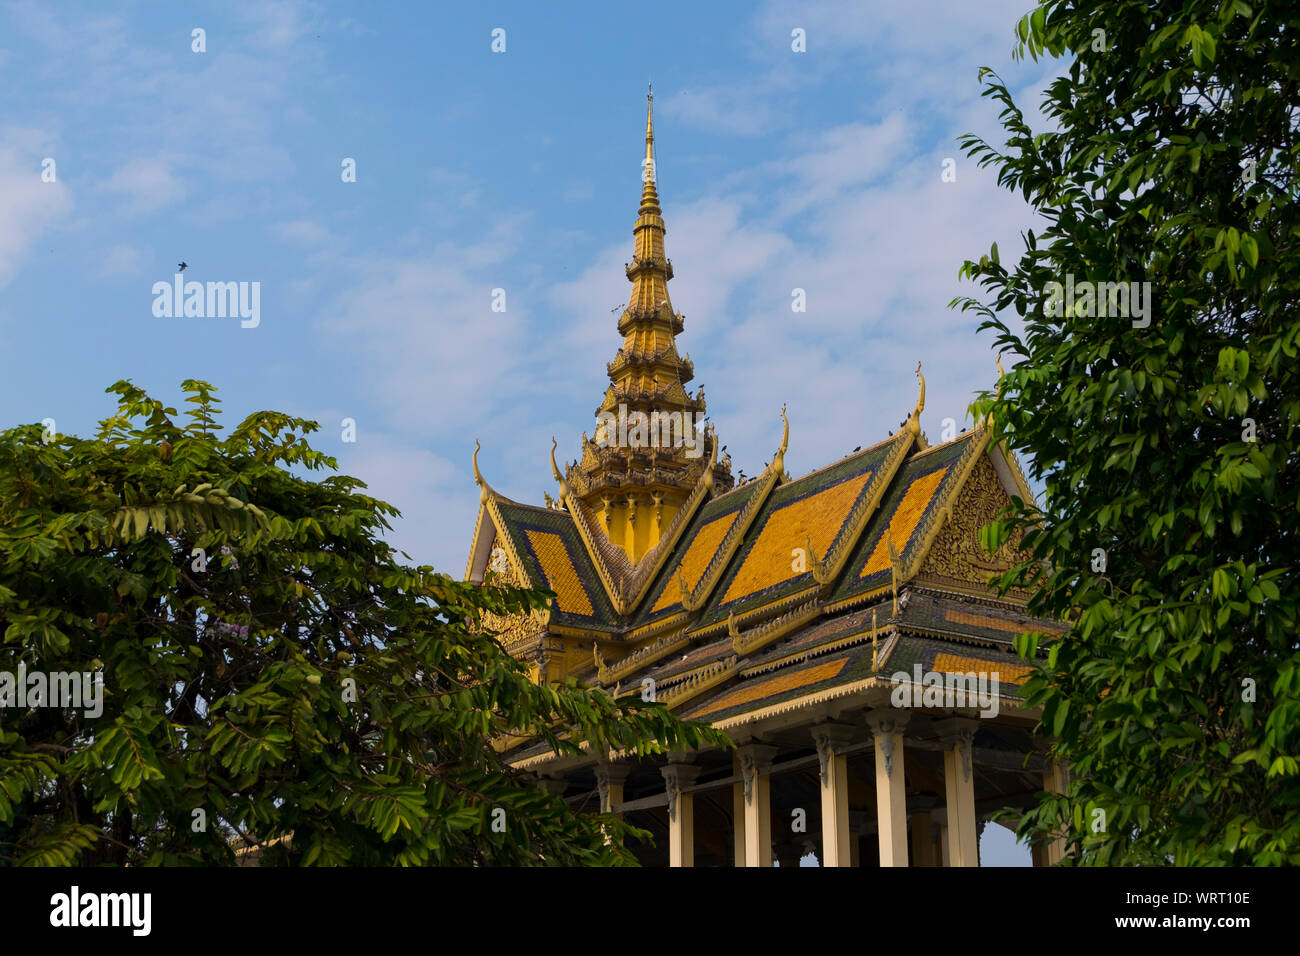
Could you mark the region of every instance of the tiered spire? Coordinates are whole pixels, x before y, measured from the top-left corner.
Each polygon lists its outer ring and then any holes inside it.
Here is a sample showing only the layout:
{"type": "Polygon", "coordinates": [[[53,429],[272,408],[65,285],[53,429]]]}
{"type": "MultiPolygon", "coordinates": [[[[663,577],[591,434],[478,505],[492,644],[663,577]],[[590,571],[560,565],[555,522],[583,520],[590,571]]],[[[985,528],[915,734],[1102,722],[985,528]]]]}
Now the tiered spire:
{"type": "MultiPolygon", "coordinates": [[[[665,228],[659,204],[654,152],[653,91],[648,92],[641,198],[634,230],[634,258],[624,266],[633,291],[616,327],[625,340],[607,369],[611,383],[597,412],[598,424],[594,439],[584,435],[583,456],[576,468],[570,468],[568,479],[574,491],[600,516],[610,537],[620,544],[634,561],[658,539],[650,525],[664,524],[697,483],[710,458],[715,437],[710,428],[695,430],[707,411],[702,388],[690,395],[684,386],[694,378],[692,361],[678,353],[674,335],[683,330],[683,317],[673,310],[667,286],[674,273],[664,247],[665,228]],[[672,421],[672,441],[653,425],[644,432],[636,431],[642,415],[649,423],[672,421]],[[680,426],[690,430],[687,443],[677,441],[680,426]],[[638,529],[638,504],[647,518],[638,529]],[[649,519],[652,510],[661,518],[649,519]]],[[[732,486],[728,463],[721,461],[714,471],[715,487],[723,491],[732,486]]]]}

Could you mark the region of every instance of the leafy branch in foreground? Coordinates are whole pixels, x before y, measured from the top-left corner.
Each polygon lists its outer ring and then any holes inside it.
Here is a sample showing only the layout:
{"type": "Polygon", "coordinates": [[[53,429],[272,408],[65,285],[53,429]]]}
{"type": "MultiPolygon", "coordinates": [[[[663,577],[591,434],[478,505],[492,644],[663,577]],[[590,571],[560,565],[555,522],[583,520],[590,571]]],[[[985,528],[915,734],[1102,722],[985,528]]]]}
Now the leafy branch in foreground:
{"type": "Polygon", "coordinates": [[[0,672],[101,674],[102,714],[84,706],[0,707],[0,864],[231,864],[240,845],[263,844],[262,864],[614,864],[635,862],[619,843],[640,833],[611,816],[580,814],[501,761],[501,742],[537,735],[562,753],[588,746],[647,752],[727,743],[707,726],[682,723],[663,708],[576,685],[537,686],[482,625],[484,614],[525,613],[547,605],[546,593],[462,584],[427,567],[406,567],[381,537],[397,509],[364,493],[357,479],[335,475],[314,482],[296,473],[337,467],[305,441],[316,423],[273,412],[256,412],[221,439],[214,387],[187,380],[188,421],[127,381],[112,386],[120,406],[91,440],[60,434],[47,443],[36,425],[0,431],[0,672]]]}
{"type": "MultiPolygon", "coordinates": [[[[1300,234],[1296,176],[1300,153],[1300,53],[1292,4],[1199,0],[1175,4],[1046,0],[1020,22],[1018,54],[1071,56],[1068,73],[1051,83],[1043,110],[1055,128],[1035,135],[999,77],[983,69],[984,93],[1000,103],[1008,141],[1000,152],[974,135],[962,139],[967,154],[997,169],[1000,185],[1024,195],[1048,227],[1027,233],[1021,261],[1007,269],[995,251],[962,267],[993,299],[955,299],[996,333],[997,349],[1020,357],[996,394],[983,394],[974,410],[992,414],[1001,438],[1027,457],[1045,492],[1041,512],[1024,502],[987,531],[990,544],[1022,531],[1030,557],[998,583],[1033,587],[1032,611],[1073,621],[1069,636],[1053,644],[1026,690],[1073,775],[1066,795],[1050,795],[1021,822],[1020,835],[1041,841],[1063,833],[1077,864],[1291,865],[1300,862],[1300,646],[1297,641],[1300,593],[1292,583],[1300,540],[1297,429],[1300,424],[1300,234]],[[1022,333],[1001,320],[1008,309],[1025,319],[1022,333]],[[1082,294],[1062,302],[1061,286],[1082,294]]],[[[1040,642],[1026,635],[1019,648],[1031,660],[1040,642]]]]}

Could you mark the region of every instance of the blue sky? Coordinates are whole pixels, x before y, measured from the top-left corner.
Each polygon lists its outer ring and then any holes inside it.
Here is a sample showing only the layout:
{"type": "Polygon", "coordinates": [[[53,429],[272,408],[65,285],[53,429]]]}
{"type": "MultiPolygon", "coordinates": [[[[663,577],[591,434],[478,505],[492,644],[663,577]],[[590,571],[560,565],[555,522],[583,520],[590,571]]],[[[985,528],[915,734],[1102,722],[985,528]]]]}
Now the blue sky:
{"type": "Polygon", "coordinates": [[[575,457],[607,382],[639,194],[646,81],[655,82],[658,183],[676,277],[670,288],[710,414],[737,467],[754,475],[779,443],[782,403],[792,420],[788,469],[796,476],[887,436],[915,402],[915,362],[923,360],[930,390],[923,425],[933,441],[996,376],[989,338],[976,336],[974,317],[949,310],[960,263],[997,243],[1007,258],[1034,222],[1025,204],[959,154],[955,137],[972,130],[1002,144],[995,104],[979,95],[978,66],[996,67],[1028,111],[1061,65],[1012,62],[1013,27],[1029,0],[774,3],[354,4],[230,0],[222,3],[3,3],[0,13],[0,321],[0,422],[56,421],[59,432],[86,433],[112,409],[104,388],[122,377],[177,405],[181,380],[201,377],[219,387],[229,425],[254,409],[273,408],[321,421],[314,443],[405,513],[393,541],[420,561],[463,574],[477,503],[469,459],[478,437],[484,474],[500,492],[534,504],[553,489],[547,458],[555,434],[562,459],[575,457]],[[237,318],[156,318],[151,288],[185,260],[190,280],[260,282],[261,324],[242,329],[237,318]],[[807,313],[791,313],[791,289],[806,290],[807,313]],[[941,182],[943,158],[957,159],[957,182],[941,182]],[[357,442],[343,443],[341,419],[356,419],[357,442]],[[491,311],[491,289],[506,289],[506,312],[491,311]],[[356,159],[357,182],[341,181],[343,158],[356,159]],[[806,31],[806,53],[791,51],[792,29],[806,31]],[[206,30],[206,53],[192,52],[193,29],[206,30]],[[55,159],[57,182],[41,182],[44,159],[55,159]],[[493,29],[505,29],[506,52],[491,51],[493,29]]]}

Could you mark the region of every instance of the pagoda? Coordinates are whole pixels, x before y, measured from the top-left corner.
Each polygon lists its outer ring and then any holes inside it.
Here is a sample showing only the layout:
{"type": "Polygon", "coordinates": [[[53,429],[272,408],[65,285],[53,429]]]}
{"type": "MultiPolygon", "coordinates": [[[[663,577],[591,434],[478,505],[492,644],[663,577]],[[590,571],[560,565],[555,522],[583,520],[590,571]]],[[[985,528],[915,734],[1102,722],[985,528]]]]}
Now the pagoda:
{"type": "Polygon", "coordinates": [[[608,540],[622,549],[633,566],[656,546],[708,471],[713,489],[726,490],[732,486],[728,463],[710,465],[718,440],[710,427],[698,434],[696,428],[706,417],[706,405],[702,387],[692,396],[685,387],[695,377],[691,359],[680,355],[675,338],[684,328],[683,316],[673,310],[668,287],[674,269],[665,252],[665,228],[657,192],[654,155],[653,92],[648,93],[642,193],[635,226],[633,260],[624,267],[633,289],[616,328],[624,342],[606,368],[611,383],[597,412],[598,423],[594,437],[583,436],[581,459],[566,471],[567,486],[587,508],[608,540]]]}
{"type": "MultiPolygon", "coordinates": [[[[652,94],[648,97],[643,181],[627,275],[633,290],[616,328],[623,341],[607,369],[610,382],[577,461],[560,471],[552,444],[550,468],[559,493],[540,507],[513,501],[493,490],[472,460],[481,500],[466,578],[550,589],[556,595],[546,611],[488,622],[539,683],[574,677],[618,696],[637,695],[728,732],[737,749],[651,757],[614,753],[558,756],[541,743],[521,743],[506,758],[576,804],[590,801],[657,835],[654,845],[632,848],[649,865],[794,865],[811,852],[823,866],[977,866],[983,820],[1008,807],[1015,814],[1035,804],[1039,790],[1064,790],[1066,774],[1032,733],[1039,715],[1018,692],[1028,670],[1011,645],[1025,631],[1059,637],[1065,626],[1030,616],[1024,591],[995,595],[988,580],[1017,560],[1015,539],[989,554],[978,544],[978,532],[1014,498],[1034,500],[1023,473],[984,420],[946,443],[930,445],[920,427],[926,384],[918,363],[918,396],[895,433],[795,480],[785,470],[789,422],[759,477],[737,484],[707,422],[703,391],[687,392],[695,370],[676,344],[685,324],[668,297],[672,272],[656,181],[652,94]]],[[[1059,841],[1033,849],[1035,864],[1055,863],[1064,853],[1059,841]]]]}

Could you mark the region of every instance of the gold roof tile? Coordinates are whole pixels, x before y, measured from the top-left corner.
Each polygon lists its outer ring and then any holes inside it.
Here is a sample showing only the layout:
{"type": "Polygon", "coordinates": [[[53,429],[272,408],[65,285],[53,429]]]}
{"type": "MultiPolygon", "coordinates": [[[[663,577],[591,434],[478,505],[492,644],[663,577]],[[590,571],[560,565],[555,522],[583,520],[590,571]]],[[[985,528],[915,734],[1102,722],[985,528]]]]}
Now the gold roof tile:
{"type": "Polygon", "coordinates": [[[809,667],[779,672],[769,678],[750,682],[709,702],[704,708],[690,713],[688,718],[694,720],[707,715],[769,696],[837,677],[849,660],[849,654],[809,667]]]}
{"type": "Polygon", "coordinates": [[[962,674],[984,672],[997,677],[1000,683],[1008,683],[1019,684],[1033,669],[1030,665],[1013,663],[1004,661],[994,661],[981,658],[961,656],[945,653],[935,655],[933,671],[945,673],[962,674]]]}
{"type": "Polygon", "coordinates": [[[866,577],[889,568],[890,562],[888,539],[892,537],[900,554],[906,549],[907,543],[948,470],[946,467],[918,478],[913,481],[889,521],[888,534],[881,535],[859,577],[866,577]]]}
{"type": "MultiPolygon", "coordinates": [[[[678,566],[688,588],[693,589],[698,584],[714,554],[740,513],[736,510],[712,520],[700,528],[678,566]]],[[[663,587],[660,597],[652,609],[652,614],[680,602],[679,588],[672,580],[663,587]]]]}
{"type": "Polygon", "coordinates": [[[547,580],[547,586],[557,594],[556,603],[561,612],[592,616],[594,610],[562,538],[557,534],[527,528],[526,534],[547,580]]]}
{"type": "MultiPolygon", "coordinates": [[[[848,478],[821,491],[778,508],[767,519],[758,537],[750,548],[720,603],[724,605],[802,574],[794,569],[794,549],[805,547],[809,539],[817,558],[824,556],[861,491],[874,472],[868,471],[848,478]]],[[[812,564],[813,555],[805,557],[809,568],[812,564]]]]}

